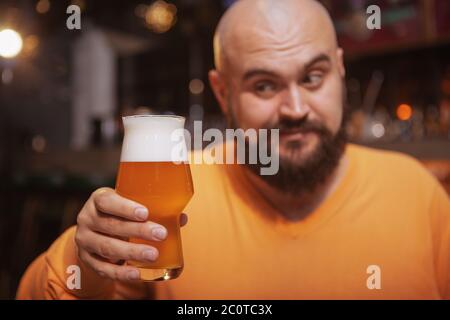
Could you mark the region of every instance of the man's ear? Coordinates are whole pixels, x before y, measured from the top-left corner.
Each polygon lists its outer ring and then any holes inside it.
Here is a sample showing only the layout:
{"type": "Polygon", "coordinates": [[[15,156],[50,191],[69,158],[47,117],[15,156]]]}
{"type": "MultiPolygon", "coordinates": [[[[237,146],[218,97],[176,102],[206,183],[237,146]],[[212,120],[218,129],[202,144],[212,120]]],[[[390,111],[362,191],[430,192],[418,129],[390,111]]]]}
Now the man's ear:
{"type": "Polygon", "coordinates": [[[342,48],[338,48],[337,51],[337,57],[338,69],[341,76],[341,78],[345,78],[346,72],[344,64],[344,51],[342,48]]]}
{"type": "Polygon", "coordinates": [[[227,93],[227,88],[225,80],[223,76],[220,72],[215,69],[211,70],[208,73],[210,85],[218,102],[221,109],[224,115],[227,116],[228,112],[227,93]]]}

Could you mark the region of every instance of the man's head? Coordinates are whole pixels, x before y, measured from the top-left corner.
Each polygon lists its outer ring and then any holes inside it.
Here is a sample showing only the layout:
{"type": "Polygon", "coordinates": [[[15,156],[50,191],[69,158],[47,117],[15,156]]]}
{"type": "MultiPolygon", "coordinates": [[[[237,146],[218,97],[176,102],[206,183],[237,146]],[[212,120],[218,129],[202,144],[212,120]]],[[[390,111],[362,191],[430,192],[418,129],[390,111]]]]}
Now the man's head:
{"type": "Polygon", "coordinates": [[[333,171],[339,160],[345,144],[345,136],[343,128],[344,82],[345,70],[343,64],[343,51],[338,47],[333,24],[325,8],[315,0],[238,0],[223,16],[217,28],[214,40],[214,47],[216,70],[209,71],[210,83],[222,110],[226,117],[230,126],[245,129],[280,128],[279,154],[280,158],[280,173],[275,176],[265,176],[265,179],[282,190],[296,192],[311,191],[333,171]]]}

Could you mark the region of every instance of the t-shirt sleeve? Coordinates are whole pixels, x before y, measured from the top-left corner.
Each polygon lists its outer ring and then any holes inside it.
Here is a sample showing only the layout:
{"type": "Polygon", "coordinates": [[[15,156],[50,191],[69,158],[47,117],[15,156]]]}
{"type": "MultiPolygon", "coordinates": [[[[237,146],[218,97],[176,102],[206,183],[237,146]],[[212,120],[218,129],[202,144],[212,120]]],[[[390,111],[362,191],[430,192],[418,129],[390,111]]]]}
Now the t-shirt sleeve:
{"type": "Polygon", "coordinates": [[[95,272],[85,265],[78,259],[77,248],[74,240],[76,227],[71,227],[58,238],[47,251],[42,254],[29,266],[20,282],[16,297],[18,299],[138,299],[147,298],[149,294],[149,290],[145,283],[141,282],[123,282],[115,281],[98,276],[95,272]],[[76,281],[72,282],[73,278],[69,278],[79,271],[80,278],[79,287],[76,281]],[[68,282],[73,284],[68,286],[68,282]]]}
{"type": "Polygon", "coordinates": [[[433,232],[433,240],[434,262],[439,290],[443,299],[450,299],[450,199],[442,187],[436,183],[436,185],[431,204],[431,212],[433,232]]]}

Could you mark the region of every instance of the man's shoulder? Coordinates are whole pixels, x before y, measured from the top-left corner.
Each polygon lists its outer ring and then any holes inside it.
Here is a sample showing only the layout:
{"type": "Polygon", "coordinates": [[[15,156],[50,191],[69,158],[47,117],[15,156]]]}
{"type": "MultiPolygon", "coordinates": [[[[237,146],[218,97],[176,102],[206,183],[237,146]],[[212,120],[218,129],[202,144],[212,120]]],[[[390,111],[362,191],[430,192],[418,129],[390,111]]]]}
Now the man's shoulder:
{"type": "Polygon", "coordinates": [[[406,164],[414,166],[421,165],[419,161],[415,158],[407,154],[397,151],[381,149],[350,143],[348,145],[348,151],[358,157],[363,157],[366,161],[381,162],[392,161],[396,164],[406,164]]]}
{"type": "Polygon", "coordinates": [[[353,144],[348,144],[348,153],[352,159],[358,163],[365,171],[381,176],[386,179],[397,179],[419,180],[424,183],[436,184],[436,180],[419,160],[407,154],[396,151],[379,149],[353,144]]]}

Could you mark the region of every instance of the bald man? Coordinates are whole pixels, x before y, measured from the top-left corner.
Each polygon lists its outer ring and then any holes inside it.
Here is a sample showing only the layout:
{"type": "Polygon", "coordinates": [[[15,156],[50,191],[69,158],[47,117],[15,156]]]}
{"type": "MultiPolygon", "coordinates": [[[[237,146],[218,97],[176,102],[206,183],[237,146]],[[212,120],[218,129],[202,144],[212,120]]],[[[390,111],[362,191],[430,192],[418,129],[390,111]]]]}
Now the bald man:
{"type": "Polygon", "coordinates": [[[167,231],[164,227],[151,222],[151,209],[116,195],[114,190],[103,188],[94,192],[78,216],[77,225],[69,229],[29,267],[22,280],[17,295],[21,299],[133,298],[186,299],[450,299],[450,205],[448,197],[434,178],[413,159],[397,153],[373,150],[346,143],[345,130],[343,50],[338,47],[332,23],[326,11],[318,2],[310,0],[240,0],[227,11],[219,23],[214,41],[216,69],[209,73],[211,86],[230,128],[280,128],[279,151],[280,166],[277,175],[265,176],[259,174],[259,165],[191,165],[196,194],[185,210],[189,217],[189,224],[182,229],[185,269],[177,280],[154,283],[138,282],[139,270],[119,262],[125,260],[156,261],[159,254],[154,247],[125,242],[122,237],[138,237],[153,241],[164,241],[167,231]],[[69,276],[66,272],[72,264],[81,267],[81,288],[65,285],[69,276]]]}

